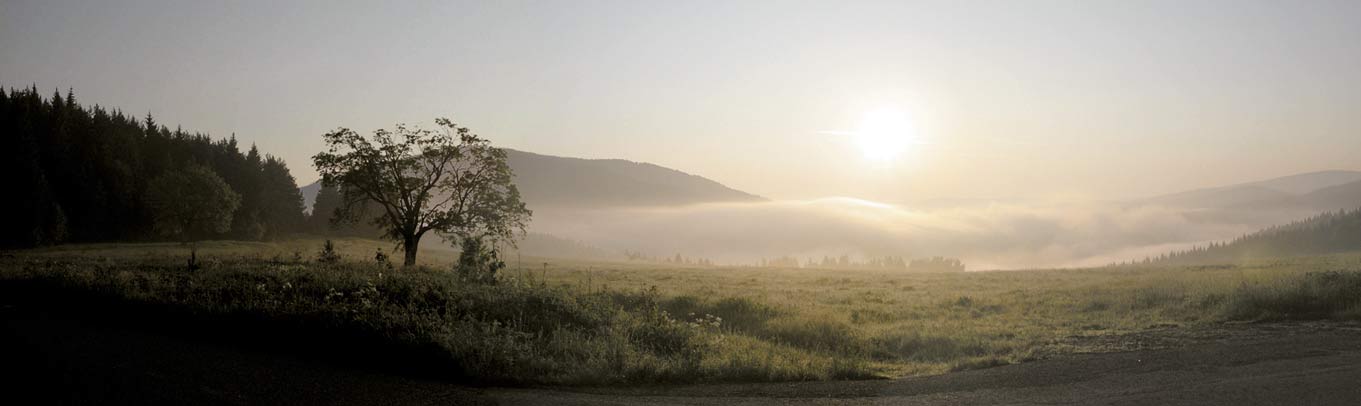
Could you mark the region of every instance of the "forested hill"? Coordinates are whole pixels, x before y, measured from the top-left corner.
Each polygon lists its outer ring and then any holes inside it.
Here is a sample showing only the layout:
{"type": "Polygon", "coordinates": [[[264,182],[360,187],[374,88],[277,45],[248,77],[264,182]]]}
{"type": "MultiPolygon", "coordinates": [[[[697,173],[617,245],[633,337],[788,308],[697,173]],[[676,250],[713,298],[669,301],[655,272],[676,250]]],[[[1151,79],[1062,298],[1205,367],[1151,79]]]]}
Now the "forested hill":
{"type": "Polygon", "coordinates": [[[1272,227],[1240,237],[1226,243],[1217,243],[1180,252],[1171,253],[1155,259],[1145,259],[1146,262],[1181,264],[1197,264],[1230,262],[1246,259],[1325,254],[1361,250],[1361,208],[1349,211],[1327,212],[1304,220],[1272,227]]]}
{"type": "Polygon", "coordinates": [[[525,201],[532,207],[571,207],[594,208],[640,206],[663,206],[718,202],[747,202],[765,200],[760,197],[728,187],[714,180],[653,164],[616,159],[585,159],[545,155],[507,149],[507,161],[516,174],[515,181],[525,201]]]}
{"type": "Polygon", "coordinates": [[[117,110],[81,106],[72,91],[43,98],[35,88],[0,90],[0,173],[9,192],[1,201],[6,219],[0,234],[0,246],[17,247],[59,243],[156,239],[144,197],[149,181],[160,175],[192,165],[206,166],[218,175],[242,198],[240,208],[234,213],[230,231],[220,236],[238,239],[264,239],[293,231],[303,223],[302,200],[293,177],[282,159],[260,153],[253,145],[243,154],[234,137],[215,140],[207,135],[169,128],[157,123],[150,114],[140,121],[117,110]]]}
{"type": "MultiPolygon", "coordinates": [[[[734,189],[710,179],[654,164],[617,159],[586,159],[543,155],[506,148],[508,164],[515,173],[514,181],[523,199],[531,209],[574,208],[602,209],[623,207],[674,206],[702,203],[763,201],[764,198],[734,189]]],[[[311,207],[322,188],[318,181],[301,188],[307,205],[311,207]]]]}

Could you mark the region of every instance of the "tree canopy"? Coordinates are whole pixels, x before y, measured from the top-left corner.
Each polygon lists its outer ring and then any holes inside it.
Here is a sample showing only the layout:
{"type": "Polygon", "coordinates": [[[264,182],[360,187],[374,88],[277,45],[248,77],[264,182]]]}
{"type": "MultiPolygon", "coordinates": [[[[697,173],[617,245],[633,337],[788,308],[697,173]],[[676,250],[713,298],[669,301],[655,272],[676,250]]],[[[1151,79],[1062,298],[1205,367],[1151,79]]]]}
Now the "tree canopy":
{"type": "Polygon", "coordinates": [[[234,214],[240,206],[241,199],[222,178],[206,167],[194,165],[182,171],[168,172],[151,181],[148,187],[146,202],[152,213],[153,227],[158,233],[185,241],[194,241],[216,233],[224,233],[230,230],[234,214]]]}
{"type": "Polygon", "coordinates": [[[0,209],[10,218],[0,232],[0,246],[21,247],[61,243],[143,240],[163,238],[153,227],[152,211],[145,199],[150,180],[197,164],[212,169],[241,199],[239,209],[232,215],[230,231],[213,234],[213,238],[268,239],[298,231],[303,222],[302,197],[284,161],[253,148],[243,154],[235,138],[213,139],[205,134],[166,128],[149,114],[139,120],[114,109],[78,104],[74,92],[56,93],[44,99],[35,88],[16,90],[0,91],[0,173],[13,196],[25,198],[0,199],[0,209]]]}
{"type": "MultiPolygon", "coordinates": [[[[1349,210],[1340,210],[1336,212],[1325,212],[1306,219],[1270,227],[1223,242],[1214,242],[1206,245],[1146,258],[1142,263],[1177,264],[1204,264],[1234,262],[1248,259],[1327,254],[1361,250],[1361,208],[1349,210]]],[[[1136,265],[1141,261],[1132,261],[1136,265]]]]}
{"type": "Polygon", "coordinates": [[[469,239],[513,242],[512,236],[517,232],[523,232],[532,213],[521,200],[503,150],[493,147],[488,141],[444,118],[436,119],[438,130],[415,128],[399,124],[392,131],[381,129],[366,137],[350,129],[340,128],[323,136],[328,149],[314,156],[313,161],[325,185],[337,186],[340,192],[340,203],[335,210],[335,217],[344,221],[356,221],[363,218],[363,208],[371,204],[380,210],[373,223],[382,229],[387,237],[398,241],[405,251],[404,265],[414,265],[419,242],[426,233],[433,231],[458,244],[469,239]]]}

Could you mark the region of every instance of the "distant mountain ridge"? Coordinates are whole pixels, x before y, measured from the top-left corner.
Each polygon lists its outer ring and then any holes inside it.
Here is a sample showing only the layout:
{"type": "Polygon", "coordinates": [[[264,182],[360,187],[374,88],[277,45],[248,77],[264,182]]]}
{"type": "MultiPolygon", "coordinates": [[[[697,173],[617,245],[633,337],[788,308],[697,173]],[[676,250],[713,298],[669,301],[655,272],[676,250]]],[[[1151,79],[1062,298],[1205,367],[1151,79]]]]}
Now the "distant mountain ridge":
{"type": "Polygon", "coordinates": [[[728,187],[710,179],[653,164],[617,159],[587,159],[552,156],[507,149],[508,162],[515,174],[515,181],[527,203],[531,205],[557,207],[593,207],[655,206],[718,202],[760,201],[764,198],[728,187]]]}
{"type": "Polygon", "coordinates": [[[1212,188],[1197,189],[1145,199],[1141,202],[1192,209],[1236,209],[1240,210],[1293,209],[1332,210],[1361,206],[1361,171],[1334,170],[1305,173],[1260,181],[1212,188]]]}
{"type": "Polygon", "coordinates": [[[1314,205],[1315,209],[1330,210],[1349,206],[1361,206],[1361,181],[1347,183],[1320,189],[1309,193],[1301,197],[1300,200],[1314,205]]]}
{"type": "MultiPolygon", "coordinates": [[[[531,208],[596,208],[685,205],[698,203],[760,201],[764,198],[728,187],[710,179],[653,164],[617,159],[587,159],[544,155],[510,149],[506,149],[508,163],[515,175],[514,181],[521,193],[523,201],[531,208]]],[[[306,207],[310,210],[321,187],[319,181],[300,187],[306,207]]]]}

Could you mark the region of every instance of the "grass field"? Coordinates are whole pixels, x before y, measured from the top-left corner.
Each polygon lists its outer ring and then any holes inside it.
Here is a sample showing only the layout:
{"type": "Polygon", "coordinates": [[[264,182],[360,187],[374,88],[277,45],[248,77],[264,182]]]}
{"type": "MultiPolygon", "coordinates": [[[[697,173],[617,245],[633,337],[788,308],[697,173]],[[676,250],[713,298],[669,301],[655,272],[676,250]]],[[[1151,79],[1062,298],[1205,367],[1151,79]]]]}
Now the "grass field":
{"type": "Polygon", "coordinates": [[[294,240],[275,243],[212,242],[201,245],[204,270],[183,271],[184,249],[174,244],[79,245],[18,252],[4,259],[0,281],[36,284],[57,294],[53,300],[79,304],[92,297],[106,302],[135,304],[137,310],[247,329],[300,332],[363,348],[445,376],[484,382],[578,384],[630,382],[827,380],[929,374],[1019,362],[1064,353],[1093,350],[1074,338],[1131,333],[1154,328],[1279,319],[1361,319],[1361,255],[1352,254],[1197,267],[1156,267],[951,273],[665,266],[660,264],[604,263],[511,257],[498,285],[463,284],[449,269],[455,252],[423,250],[423,271],[393,270],[373,262],[374,251],[391,244],[364,240],[338,240],[345,261],[339,264],[315,263],[320,240],[294,240]]]}

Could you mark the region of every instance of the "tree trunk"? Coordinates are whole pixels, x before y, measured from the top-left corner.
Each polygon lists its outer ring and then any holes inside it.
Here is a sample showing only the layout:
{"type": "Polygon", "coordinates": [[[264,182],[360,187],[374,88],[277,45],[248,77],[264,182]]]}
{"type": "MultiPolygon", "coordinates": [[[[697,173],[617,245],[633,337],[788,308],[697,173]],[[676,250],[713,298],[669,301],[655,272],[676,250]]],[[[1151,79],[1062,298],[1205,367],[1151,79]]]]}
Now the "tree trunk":
{"type": "Polygon", "coordinates": [[[416,256],[420,237],[416,235],[409,235],[404,238],[403,247],[405,256],[404,259],[404,267],[410,267],[416,265],[416,256]]]}

